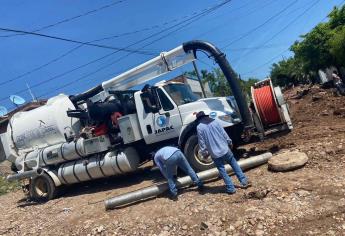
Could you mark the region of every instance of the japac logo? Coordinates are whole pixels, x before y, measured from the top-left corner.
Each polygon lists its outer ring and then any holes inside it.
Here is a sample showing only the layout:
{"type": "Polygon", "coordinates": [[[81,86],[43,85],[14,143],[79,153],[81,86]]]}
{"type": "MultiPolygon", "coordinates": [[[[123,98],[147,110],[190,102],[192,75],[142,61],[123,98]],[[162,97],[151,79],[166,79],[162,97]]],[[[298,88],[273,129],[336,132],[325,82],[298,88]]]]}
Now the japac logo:
{"type": "Polygon", "coordinates": [[[158,126],[162,127],[166,126],[167,120],[165,116],[159,116],[158,118],[157,116],[156,122],[158,126]]]}

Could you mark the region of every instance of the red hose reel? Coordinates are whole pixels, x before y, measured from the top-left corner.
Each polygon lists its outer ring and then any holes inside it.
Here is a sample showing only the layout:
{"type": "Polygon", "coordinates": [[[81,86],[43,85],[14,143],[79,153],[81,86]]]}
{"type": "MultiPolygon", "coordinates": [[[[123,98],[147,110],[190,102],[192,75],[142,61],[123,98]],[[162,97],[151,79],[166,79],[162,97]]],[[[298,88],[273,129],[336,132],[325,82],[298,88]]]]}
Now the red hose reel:
{"type": "Polygon", "coordinates": [[[262,123],[265,126],[269,126],[277,124],[282,123],[282,120],[278,109],[278,105],[274,94],[273,88],[269,82],[269,84],[265,83],[267,84],[256,88],[253,88],[252,94],[256,109],[258,113],[262,123]]]}

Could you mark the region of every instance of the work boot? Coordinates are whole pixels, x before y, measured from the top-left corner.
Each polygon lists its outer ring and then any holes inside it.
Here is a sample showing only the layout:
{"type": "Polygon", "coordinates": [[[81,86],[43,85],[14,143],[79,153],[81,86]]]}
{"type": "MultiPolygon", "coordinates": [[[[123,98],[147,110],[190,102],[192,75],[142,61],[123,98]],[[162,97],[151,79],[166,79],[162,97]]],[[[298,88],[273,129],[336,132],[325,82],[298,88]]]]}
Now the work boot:
{"type": "Polygon", "coordinates": [[[204,189],[205,191],[204,184],[200,184],[202,185],[198,185],[197,189],[199,193],[200,194],[204,194],[204,189]]]}
{"type": "Polygon", "coordinates": [[[176,194],[169,193],[168,198],[173,201],[178,201],[178,195],[176,194]]]}
{"type": "Polygon", "coordinates": [[[244,189],[246,189],[252,186],[252,185],[248,180],[247,183],[243,184],[240,185],[239,188],[244,189]]]}
{"type": "Polygon", "coordinates": [[[232,195],[236,193],[236,190],[232,190],[234,191],[227,191],[225,192],[229,195],[232,195]]]}

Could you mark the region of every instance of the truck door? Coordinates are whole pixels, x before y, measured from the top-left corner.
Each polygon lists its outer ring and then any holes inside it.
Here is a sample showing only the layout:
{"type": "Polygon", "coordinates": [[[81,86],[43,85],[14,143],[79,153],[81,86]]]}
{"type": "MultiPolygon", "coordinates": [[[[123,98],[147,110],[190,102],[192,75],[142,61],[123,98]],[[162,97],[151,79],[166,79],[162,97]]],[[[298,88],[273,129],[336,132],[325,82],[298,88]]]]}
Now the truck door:
{"type": "MultiPolygon", "coordinates": [[[[182,122],[180,114],[177,105],[166,95],[165,91],[160,88],[156,88],[155,91],[157,96],[157,100],[158,104],[156,112],[146,112],[150,109],[145,109],[144,101],[141,108],[137,106],[139,121],[144,139],[147,144],[155,143],[161,141],[179,137],[179,134],[182,127],[182,122]],[[141,112],[138,111],[142,111],[142,115],[141,112]]],[[[140,97],[143,99],[143,96],[140,97]]]]}

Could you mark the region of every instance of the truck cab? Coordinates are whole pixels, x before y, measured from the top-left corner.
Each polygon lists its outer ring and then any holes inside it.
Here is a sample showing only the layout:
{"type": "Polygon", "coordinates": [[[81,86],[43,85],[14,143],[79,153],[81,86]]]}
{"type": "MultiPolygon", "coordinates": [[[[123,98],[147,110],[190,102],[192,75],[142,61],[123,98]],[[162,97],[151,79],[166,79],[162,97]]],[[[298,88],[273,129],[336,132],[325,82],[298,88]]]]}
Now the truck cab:
{"type": "Polygon", "coordinates": [[[163,82],[151,87],[150,91],[138,92],[135,94],[135,98],[138,118],[143,136],[147,144],[154,143],[168,139],[179,138],[181,134],[187,126],[194,122],[196,118],[196,113],[200,111],[204,111],[212,117],[220,121],[224,128],[229,127],[240,123],[241,121],[237,112],[230,101],[223,97],[203,98],[199,98],[194,94],[189,86],[185,84],[177,82],[163,82]],[[154,108],[152,105],[146,97],[150,97],[153,98],[154,108]]]}
{"type": "MultiPolygon", "coordinates": [[[[149,145],[154,150],[165,145],[178,145],[182,149],[194,168],[198,170],[208,169],[212,162],[209,158],[204,159],[198,154],[198,150],[196,134],[196,112],[203,111],[211,117],[218,120],[226,130],[230,131],[235,127],[241,126],[241,121],[240,116],[234,103],[225,97],[199,98],[193,93],[189,85],[178,82],[166,82],[164,81],[151,86],[146,85],[141,91],[134,92],[133,97],[135,102],[136,114],[132,114],[126,115],[120,118],[120,130],[125,144],[130,144],[139,141],[144,141],[145,145],[149,145]],[[190,139],[192,138],[193,140],[192,145],[190,139]]],[[[240,132],[228,132],[233,139],[238,140],[240,132]]]]}

